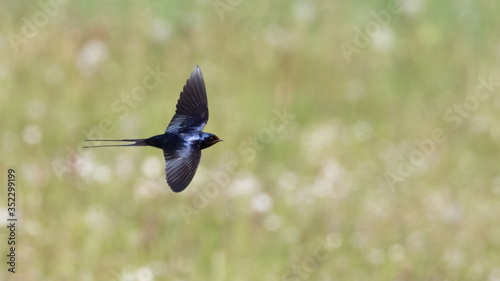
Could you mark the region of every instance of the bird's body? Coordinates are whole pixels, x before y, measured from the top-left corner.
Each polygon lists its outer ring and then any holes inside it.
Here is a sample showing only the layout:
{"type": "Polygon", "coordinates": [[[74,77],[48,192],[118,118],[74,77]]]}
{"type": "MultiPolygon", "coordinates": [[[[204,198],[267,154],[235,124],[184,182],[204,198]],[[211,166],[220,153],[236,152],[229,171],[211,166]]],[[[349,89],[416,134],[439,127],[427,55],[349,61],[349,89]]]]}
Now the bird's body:
{"type": "Polygon", "coordinates": [[[212,139],[215,135],[203,132],[199,132],[195,130],[188,130],[183,132],[177,133],[169,133],[167,132],[163,134],[154,136],[144,140],[147,146],[151,146],[162,149],[167,149],[172,146],[173,143],[180,144],[185,147],[192,145],[199,147],[200,149],[204,149],[211,146],[212,139]]]}
{"type": "Polygon", "coordinates": [[[166,163],[165,169],[167,182],[174,192],[179,192],[183,190],[188,186],[195,174],[201,157],[201,150],[213,145],[221,140],[214,134],[206,133],[202,131],[208,120],[208,106],[206,92],[203,78],[200,69],[196,66],[181,93],[176,108],[176,112],[165,132],[165,133],[144,139],[102,140],[88,140],[91,141],[125,141],[134,143],[122,145],[108,145],[90,146],[87,148],[118,146],[150,146],[162,149],[166,163]]]}

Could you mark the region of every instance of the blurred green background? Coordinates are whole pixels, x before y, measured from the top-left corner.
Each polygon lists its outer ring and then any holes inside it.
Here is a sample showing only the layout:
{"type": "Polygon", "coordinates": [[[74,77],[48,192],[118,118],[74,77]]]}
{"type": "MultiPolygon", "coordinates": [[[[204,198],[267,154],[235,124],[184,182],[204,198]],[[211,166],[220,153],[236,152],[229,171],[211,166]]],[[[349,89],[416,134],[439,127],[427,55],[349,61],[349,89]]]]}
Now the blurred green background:
{"type": "Polygon", "coordinates": [[[1,191],[0,218],[1,280],[500,280],[500,174],[498,165],[500,134],[500,84],[499,3],[494,1],[444,1],[406,0],[401,2],[373,1],[244,1],[230,0],[198,1],[34,1],[0,1],[0,165],[4,187],[8,168],[14,168],[17,176],[17,274],[7,273],[7,190],[1,191]],[[182,193],[172,194],[164,179],[162,151],[152,148],[117,148],[82,150],[82,140],[93,137],[111,139],[148,137],[163,132],[173,114],[180,91],[195,65],[201,65],[209,97],[210,119],[205,131],[215,133],[225,141],[205,151],[193,183],[182,193]],[[149,90],[139,91],[153,69],[163,73],[149,90]]]}

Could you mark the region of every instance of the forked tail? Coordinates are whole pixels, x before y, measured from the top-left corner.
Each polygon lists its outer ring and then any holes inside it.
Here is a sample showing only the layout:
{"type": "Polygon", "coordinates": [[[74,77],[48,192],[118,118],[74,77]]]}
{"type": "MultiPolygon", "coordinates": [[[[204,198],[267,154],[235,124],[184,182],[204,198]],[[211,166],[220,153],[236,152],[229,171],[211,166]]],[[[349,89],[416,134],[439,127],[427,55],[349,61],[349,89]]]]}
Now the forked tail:
{"type": "Polygon", "coordinates": [[[106,147],[110,147],[129,146],[147,146],[146,139],[124,139],[120,140],[84,140],[87,141],[93,142],[96,141],[104,141],[129,142],[135,142],[131,144],[124,144],[118,145],[120,144],[106,145],[89,146],[85,146],[82,148],[87,148],[106,147]]]}

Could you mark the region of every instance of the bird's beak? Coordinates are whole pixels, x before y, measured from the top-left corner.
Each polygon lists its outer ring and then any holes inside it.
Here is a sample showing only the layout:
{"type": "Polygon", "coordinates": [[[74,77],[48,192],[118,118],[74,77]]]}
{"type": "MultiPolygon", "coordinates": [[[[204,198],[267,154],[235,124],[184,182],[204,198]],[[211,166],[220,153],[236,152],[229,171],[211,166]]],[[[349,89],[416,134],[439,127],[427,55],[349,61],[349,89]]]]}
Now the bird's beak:
{"type": "Polygon", "coordinates": [[[211,145],[213,145],[219,142],[222,142],[223,140],[218,138],[214,140],[211,142],[211,145]]]}

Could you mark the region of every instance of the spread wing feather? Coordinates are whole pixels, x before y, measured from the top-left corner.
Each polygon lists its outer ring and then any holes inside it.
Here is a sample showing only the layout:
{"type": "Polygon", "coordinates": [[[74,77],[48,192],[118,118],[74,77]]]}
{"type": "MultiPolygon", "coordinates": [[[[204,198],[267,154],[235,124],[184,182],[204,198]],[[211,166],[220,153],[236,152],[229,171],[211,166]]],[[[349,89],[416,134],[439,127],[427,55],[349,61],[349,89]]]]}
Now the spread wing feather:
{"type": "Polygon", "coordinates": [[[171,147],[163,150],[166,163],[165,171],[166,175],[166,179],[168,184],[174,192],[181,192],[187,187],[192,180],[197,170],[201,156],[201,151],[199,147],[195,145],[184,146],[180,143],[179,147],[171,147]]]}
{"type": "Polygon", "coordinates": [[[208,105],[206,91],[203,77],[199,66],[196,66],[191,74],[189,79],[187,80],[176,106],[176,112],[169,124],[165,132],[177,132],[182,129],[187,127],[189,128],[203,130],[209,118],[208,105]]]}

